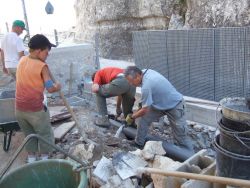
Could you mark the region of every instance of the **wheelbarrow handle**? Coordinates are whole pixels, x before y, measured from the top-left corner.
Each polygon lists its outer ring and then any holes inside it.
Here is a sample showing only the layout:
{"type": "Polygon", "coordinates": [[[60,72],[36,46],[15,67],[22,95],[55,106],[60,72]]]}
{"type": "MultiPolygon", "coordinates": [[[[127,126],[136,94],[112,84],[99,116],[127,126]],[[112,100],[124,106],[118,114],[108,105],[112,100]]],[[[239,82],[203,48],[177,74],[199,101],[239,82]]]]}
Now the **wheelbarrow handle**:
{"type": "Polygon", "coordinates": [[[22,143],[18,148],[14,154],[8,162],[7,164],[4,168],[2,172],[1,171],[0,180],[2,179],[2,178],[6,173],[17,157],[23,149],[24,147],[28,142],[30,140],[35,138],[41,141],[50,146],[58,151],[62,152],[64,154],[68,157],[77,162],[81,164],[81,166],[85,167],[88,166],[88,162],[87,161],[83,161],[64,151],[60,148],[54,144],[51,143],[46,140],[40,136],[36,134],[31,134],[27,136],[22,143]]]}

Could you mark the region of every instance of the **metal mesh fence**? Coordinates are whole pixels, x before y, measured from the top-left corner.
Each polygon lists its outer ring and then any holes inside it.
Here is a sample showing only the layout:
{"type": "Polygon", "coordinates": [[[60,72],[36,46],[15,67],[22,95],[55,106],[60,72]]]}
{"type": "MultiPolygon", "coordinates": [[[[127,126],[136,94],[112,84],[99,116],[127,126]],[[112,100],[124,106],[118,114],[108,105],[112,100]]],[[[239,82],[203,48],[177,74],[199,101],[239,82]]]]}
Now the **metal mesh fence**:
{"type": "Polygon", "coordinates": [[[141,31],[133,33],[133,48],[135,63],[139,68],[150,68],[162,73],[183,95],[218,101],[225,97],[239,97],[249,95],[250,87],[250,27],[242,27],[240,28],[226,28],[204,29],[182,30],[154,31],[141,31]]]}

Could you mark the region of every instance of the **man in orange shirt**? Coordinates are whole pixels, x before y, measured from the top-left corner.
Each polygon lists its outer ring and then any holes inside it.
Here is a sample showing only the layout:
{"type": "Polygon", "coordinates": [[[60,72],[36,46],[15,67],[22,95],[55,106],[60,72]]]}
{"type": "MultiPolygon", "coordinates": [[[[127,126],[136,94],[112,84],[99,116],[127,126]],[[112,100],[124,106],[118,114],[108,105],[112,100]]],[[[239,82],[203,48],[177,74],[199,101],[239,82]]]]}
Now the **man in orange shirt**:
{"type": "MultiPolygon", "coordinates": [[[[30,54],[21,58],[18,64],[16,76],[16,117],[19,124],[26,137],[30,134],[37,134],[41,136],[51,143],[54,143],[54,136],[52,128],[51,128],[49,112],[47,108],[43,103],[44,97],[43,92],[45,88],[50,93],[55,92],[60,90],[61,86],[59,83],[54,83],[51,79],[51,77],[48,66],[45,62],[51,47],[56,47],[43,35],[37,34],[32,37],[28,43],[29,49],[30,54]]],[[[45,144],[39,142],[33,139],[27,144],[26,149],[28,152],[28,163],[32,162],[37,160],[38,155],[40,155],[40,159],[44,160],[48,158],[48,155],[52,148],[45,144]]]]}
{"type": "Polygon", "coordinates": [[[108,67],[97,71],[92,75],[92,79],[93,83],[92,88],[92,92],[96,93],[96,97],[97,107],[99,115],[100,116],[96,119],[95,124],[99,126],[107,127],[110,125],[107,114],[108,115],[106,102],[106,98],[117,96],[118,96],[117,101],[116,111],[117,115],[120,115],[122,111],[123,113],[125,118],[128,114],[132,113],[132,109],[134,104],[135,98],[134,100],[135,94],[135,87],[129,84],[125,77],[124,76],[123,71],[125,70],[115,67],[108,67]],[[122,110],[120,107],[122,103],[122,110]]]}

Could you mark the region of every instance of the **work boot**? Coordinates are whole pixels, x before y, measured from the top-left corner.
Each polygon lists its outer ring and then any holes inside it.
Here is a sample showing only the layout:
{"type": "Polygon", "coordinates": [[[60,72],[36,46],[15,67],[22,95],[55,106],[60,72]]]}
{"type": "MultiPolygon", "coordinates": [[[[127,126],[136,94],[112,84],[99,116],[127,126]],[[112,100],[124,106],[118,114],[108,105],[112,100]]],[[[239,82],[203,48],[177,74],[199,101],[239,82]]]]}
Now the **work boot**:
{"type": "Polygon", "coordinates": [[[111,125],[110,124],[109,120],[107,116],[98,116],[96,120],[95,119],[95,124],[98,126],[107,128],[111,125]]]}

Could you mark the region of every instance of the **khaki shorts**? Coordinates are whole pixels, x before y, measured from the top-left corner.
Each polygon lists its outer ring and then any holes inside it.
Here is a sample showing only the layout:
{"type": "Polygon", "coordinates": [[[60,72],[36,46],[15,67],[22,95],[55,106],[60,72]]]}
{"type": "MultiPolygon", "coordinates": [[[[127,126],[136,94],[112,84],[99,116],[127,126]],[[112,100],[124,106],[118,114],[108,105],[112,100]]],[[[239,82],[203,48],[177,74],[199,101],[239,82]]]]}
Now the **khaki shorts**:
{"type": "MultiPolygon", "coordinates": [[[[49,111],[44,109],[43,110],[36,112],[24,112],[16,110],[16,117],[19,125],[22,131],[24,132],[25,136],[27,136],[31,134],[37,134],[39,135],[49,142],[53,144],[54,144],[54,136],[50,121],[50,118],[49,111]]],[[[53,151],[53,148],[46,144],[38,142],[36,139],[31,139],[26,145],[26,150],[29,152],[34,152],[47,153],[53,151]]]]}

